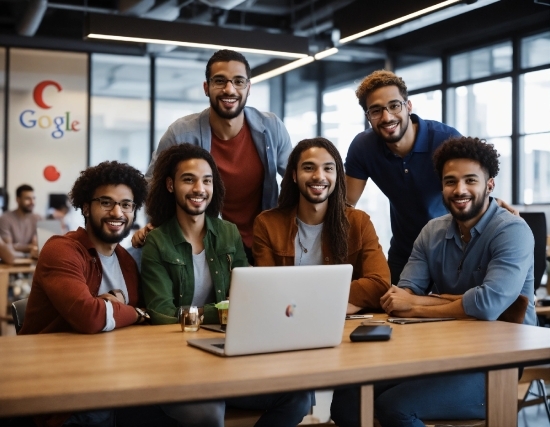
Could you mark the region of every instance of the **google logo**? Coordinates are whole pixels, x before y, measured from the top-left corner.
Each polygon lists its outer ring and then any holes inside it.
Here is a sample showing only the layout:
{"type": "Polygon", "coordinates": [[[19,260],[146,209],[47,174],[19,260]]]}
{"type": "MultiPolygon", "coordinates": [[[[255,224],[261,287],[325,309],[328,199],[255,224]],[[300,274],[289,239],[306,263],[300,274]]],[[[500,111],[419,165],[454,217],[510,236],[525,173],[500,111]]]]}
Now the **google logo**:
{"type": "MultiPolygon", "coordinates": [[[[70,112],[65,112],[64,116],[51,117],[48,115],[42,115],[35,118],[37,112],[28,108],[20,114],[19,120],[21,125],[25,128],[33,128],[37,126],[43,129],[50,129],[53,125],[54,129],[50,135],[55,139],[61,139],[66,132],[78,132],[80,123],[76,120],[70,121],[70,112]]],[[[52,80],[46,80],[37,84],[33,91],[33,98],[36,105],[43,109],[49,109],[52,107],[46,103],[43,98],[44,89],[49,86],[52,86],[56,88],[59,93],[63,90],[60,84],[52,80]]]]}

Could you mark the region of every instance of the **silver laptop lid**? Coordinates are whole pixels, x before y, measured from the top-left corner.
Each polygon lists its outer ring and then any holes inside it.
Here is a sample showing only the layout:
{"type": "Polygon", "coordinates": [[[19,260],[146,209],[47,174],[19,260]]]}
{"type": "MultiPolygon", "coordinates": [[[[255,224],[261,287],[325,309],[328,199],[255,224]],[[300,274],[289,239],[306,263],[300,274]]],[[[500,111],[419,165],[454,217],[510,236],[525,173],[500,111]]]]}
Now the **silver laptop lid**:
{"type": "Polygon", "coordinates": [[[352,265],[332,265],[330,266],[264,267],[246,267],[236,268],[232,271],[230,297],[229,313],[225,344],[225,356],[337,346],[341,342],[345,319],[352,273],[352,265]]]}
{"type": "Polygon", "coordinates": [[[46,242],[49,238],[55,235],[59,235],[63,234],[62,225],[60,221],[56,219],[52,219],[50,220],[39,220],[37,223],[37,235],[38,251],[41,252],[42,248],[46,242]]]}

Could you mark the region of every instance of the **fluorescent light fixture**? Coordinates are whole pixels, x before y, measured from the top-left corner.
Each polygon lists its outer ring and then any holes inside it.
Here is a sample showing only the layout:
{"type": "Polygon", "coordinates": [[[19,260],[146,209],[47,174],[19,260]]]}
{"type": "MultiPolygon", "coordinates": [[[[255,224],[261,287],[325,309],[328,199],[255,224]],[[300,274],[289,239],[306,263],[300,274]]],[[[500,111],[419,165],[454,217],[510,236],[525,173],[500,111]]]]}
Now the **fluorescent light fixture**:
{"type": "Polygon", "coordinates": [[[186,42],[171,40],[164,40],[135,37],[130,37],[96,34],[91,33],[86,36],[92,39],[98,39],[115,41],[130,42],[155,44],[168,45],[172,45],[184,47],[199,48],[216,50],[225,49],[229,49],[247,53],[261,54],[293,58],[303,58],[308,56],[306,54],[302,54],[278,51],[231,46],[218,44],[196,43],[186,42]]]}
{"type": "Polygon", "coordinates": [[[313,62],[316,59],[312,56],[307,56],[307,57],[294,61],[290,63],[267,72],[251,78],[251,83],[257,83],[287,72],[313,62]]]}
{"type": "Polygon", "coordinates": [[[462,1],[463,0],[448,0],[443,2],[409,14],[363,31],[343,38],[339,40],[339,44],[344,44],[390,27],[421,16],[435,11],[449,6],[462,1]]]}
{"type": "Polygon", "coordinates": [[[264,32],[251,33],[251,31],[224,28],[217,26],[211,26],[143,19],[128,16],[97,14],[89,14],[87,18],[87,27],[85,33],[85,37],[92,39],[167,45],[216,50],[223,49],[230,49],[245,53],[263,54],[294,59],[304,58],[309,55],[309,43],[307,37],[296,36],[288,34],[276,34],[264,32]]]}
{"type": "Polygon", "coordinates": [[[318,53],[314,55],[314,59],[316,60],[320,60],[332,55],[336,54],[338,51],[338,49],[336,48],[331,48],[324,51],[318,53]]]}

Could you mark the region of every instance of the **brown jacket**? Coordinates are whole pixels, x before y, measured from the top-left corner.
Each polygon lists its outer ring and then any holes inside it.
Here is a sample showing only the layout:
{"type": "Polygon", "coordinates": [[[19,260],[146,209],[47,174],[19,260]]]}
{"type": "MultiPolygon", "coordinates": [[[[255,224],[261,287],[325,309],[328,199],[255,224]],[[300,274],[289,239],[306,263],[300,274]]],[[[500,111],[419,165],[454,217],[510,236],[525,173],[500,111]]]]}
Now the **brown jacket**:
{"type": "MultiPolygon", "coordinates": [[[[345,211],[350,224],[350,229],[348,237],[348,263],[353,266],[353,270],[349,301],[352,305],[373,309],[381,309],[380,298],[390,287],[390,272],[376,233],[369,216],[365,212],[349,207],[345,211]]],[[[297,233],[296,214],[296,208],[290,209],[282,209],[276,208],[261,213],[255,220],[254,228],[253,254],[257,266],[294,266],[295,248],[295,237],[297,233]]],[[[323,236],[323,246],[322,250],[325,264],[335,263],[328,243],[323,236]]]]}

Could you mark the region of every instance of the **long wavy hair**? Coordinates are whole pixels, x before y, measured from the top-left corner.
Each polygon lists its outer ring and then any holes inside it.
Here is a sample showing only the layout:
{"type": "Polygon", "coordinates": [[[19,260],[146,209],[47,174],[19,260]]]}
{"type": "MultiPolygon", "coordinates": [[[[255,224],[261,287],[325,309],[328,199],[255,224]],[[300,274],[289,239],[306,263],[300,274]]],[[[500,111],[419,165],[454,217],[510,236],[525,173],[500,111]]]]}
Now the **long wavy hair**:
{"type": "Polygon", "coordinates": [[[213,182],[213,192],[211,201],[206,210],[206,214],[213,217],[217,217],[222,210],[225,193],[225,188],[217,167],[210,153],[202,148],[188,143],[185,143],[173,146],[161,152],[156,161],[151,182],[149,191],[146,202],[146,211],[150,218],[151,224],[155,227],[162,225],[174,216],[176,212],[176,201],[174,193],[169,192],[166,185],[166,179],[169,177],[175,180],[175,175],[180,162],[192,159],[202,159],[208,162],[212,170],[213,182]]]}
{"type": "Polygon", "coordinates": [[[283,209],[288,208],[292,208],[298,205],[300,198],[300,192],[297,183],[294,182],[293,175],[297,171],[298,165],[302,152],[314,147],[323,148],[334,158],[336,165],[336,169],[337,175],[334,190],[328,199],[328,206],[323,225],[323,236],[327,238],[331,250],[337,264],[342,264],[347,263],[348,249],[348,236],[350,225],[345,213],[346,203],[346,184],[343,163],[340,155],[333,143],[326,139],[321,137],[317,137],[310,139],[306,139],[299,142],[290,154],[285,174],[282,181],[281,188],[281,192],[278,201],[278,208],[283,209]]]}

